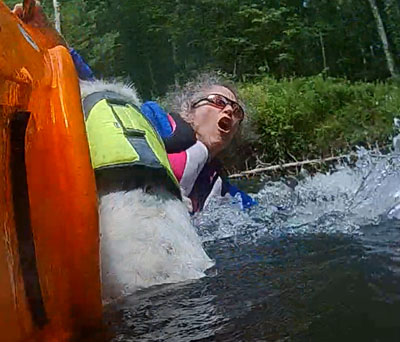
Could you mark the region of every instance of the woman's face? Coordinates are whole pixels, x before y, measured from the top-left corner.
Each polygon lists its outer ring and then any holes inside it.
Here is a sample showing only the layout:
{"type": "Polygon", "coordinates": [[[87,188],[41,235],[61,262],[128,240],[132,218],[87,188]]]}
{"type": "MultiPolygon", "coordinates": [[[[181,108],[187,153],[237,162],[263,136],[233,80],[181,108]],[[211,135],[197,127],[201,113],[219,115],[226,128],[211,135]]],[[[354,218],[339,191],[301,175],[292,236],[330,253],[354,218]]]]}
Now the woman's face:
{"type": "Polygon", "coordinates": [[[204,143],[207,147],[212,157],[216,155],[221,151],[227,147],[232,140],[233,136],[237,133],[242,118],[239,114],[240,112],[236,106],[237,100],[235,96],[229,89],[222,86],[212,86],[200,94],[198,98],[195,102],[192,110],[193,118],[192,125],[196,133],[197,139],[204,143]],[[235,103],[230,103],[231,100],[235,103]],[[224,107],[224,101],[226,104],[224,107]]]}

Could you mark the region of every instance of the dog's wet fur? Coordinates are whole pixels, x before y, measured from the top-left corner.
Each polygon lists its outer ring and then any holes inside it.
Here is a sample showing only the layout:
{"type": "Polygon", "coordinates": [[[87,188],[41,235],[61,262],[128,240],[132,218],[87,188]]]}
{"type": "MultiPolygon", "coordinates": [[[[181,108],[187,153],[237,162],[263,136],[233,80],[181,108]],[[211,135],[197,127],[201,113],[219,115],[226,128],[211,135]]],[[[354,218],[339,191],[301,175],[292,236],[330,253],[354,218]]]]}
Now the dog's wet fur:
{"type": "MultiPolygon", "coordinates": [[[[112,169],[96,171],[96,181],[99,199],[101,272],[102,276],[102,296],[105,303],[130,294],[136,290],[158,284],[174,282],[198,278],[204,276],[204,271],[214,264],[205,252],[195,229],[192,224],[186,207],[177,197],[169,187],[172,182],[165,182],[165,178],[159,176],[156,170],[138,166],[134,169],[116,167],[112,169]]],[[[140,108],[141,102],[133,86],[117,82],[107,82],[99,80],[94,82],[80,81],[82,98],[96,92],[112,91],[117,93],[129,102],[140,108]]]]}

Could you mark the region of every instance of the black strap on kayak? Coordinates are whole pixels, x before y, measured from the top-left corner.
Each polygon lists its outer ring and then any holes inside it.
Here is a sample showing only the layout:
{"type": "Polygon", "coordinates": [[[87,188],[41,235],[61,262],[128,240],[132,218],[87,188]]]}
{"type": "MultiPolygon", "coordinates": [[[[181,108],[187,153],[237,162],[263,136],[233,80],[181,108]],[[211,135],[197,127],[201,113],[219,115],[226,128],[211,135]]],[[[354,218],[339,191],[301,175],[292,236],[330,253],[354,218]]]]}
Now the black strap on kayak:
{"type": "Polygon", "coordinates": [[[41,329],[48,323],[48,319],[44,304],[42,289],[40,283],[36,257],[36,249],[33,234],[31,221],[29,195],[29,189],[27,179],[27,174],[25,160],[25,135],[30,115],[26,112],[19,112],[12,116],[10,127],[10,145],[11,150],[10,157],[11,181],[12,187],[12,195],[16,233],[17,237],[21,271],[24,284],[24,288],[33,323],[37,327],[41,329]]]}

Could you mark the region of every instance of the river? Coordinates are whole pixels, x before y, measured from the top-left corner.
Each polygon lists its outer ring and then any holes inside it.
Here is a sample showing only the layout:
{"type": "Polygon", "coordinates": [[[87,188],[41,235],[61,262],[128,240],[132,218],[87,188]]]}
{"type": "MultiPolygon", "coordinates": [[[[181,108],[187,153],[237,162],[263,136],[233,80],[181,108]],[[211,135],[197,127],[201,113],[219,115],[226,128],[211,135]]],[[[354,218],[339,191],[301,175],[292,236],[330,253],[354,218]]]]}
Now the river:
{"type": "Polygon", "coordinates": [[[122,341],[186,341],[353,341],[400,341],[400,209],[400,154],[392,152],[386,155],[359,149],[359,158],[355,166],[340,165],[328,174],[317,174],[312,177],[304,174],[295,186],[284,181],[270,182],[260,178],[252,189],[259,205],[248,211],[242,211],[232,199],[215,199],[205,211],[193,219],[206,252],[216,262],[203,278],[171,284],[162,284],[138,291],[106,307],[106,320],[114,333],[113,342],[122,341]]]}

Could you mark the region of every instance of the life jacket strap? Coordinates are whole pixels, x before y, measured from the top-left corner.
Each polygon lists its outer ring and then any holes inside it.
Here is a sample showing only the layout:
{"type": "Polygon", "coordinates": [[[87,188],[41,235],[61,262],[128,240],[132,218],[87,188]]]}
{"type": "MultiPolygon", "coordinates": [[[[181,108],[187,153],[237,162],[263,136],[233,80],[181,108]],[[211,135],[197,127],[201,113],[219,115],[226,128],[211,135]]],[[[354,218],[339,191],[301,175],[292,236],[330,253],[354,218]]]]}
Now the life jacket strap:
{"type": "MultiPolygon", "coordinates": [[[[97,176],[109,174],[117,176],[118,182],[124,180],[118,176],[130,175],[132,170],[139,179],[142,170],[148,175],[153,174],[160,179],[165,179],[165,185],[180,199],[179,184],[170,166],[163,142],[157,132],[147,118],[140,112],[139,108],[117,93],[110,91],[103,91],[90,94],[83,100],[83,107],[85,115],[86,126],[93,167],[97,176]]],[[[131,184],[140,183],[137,178],[129,182],[123,181],[122,183],[131,184]]],[[[157,179],[150,180],[157,183],[157,179]]]]}
{"type": "Polygon", "coordinates": [[[138,111],[140,112],[140,109],[134,104],[128,101],[122,96],[117,93],[110,91],[103,91],[99,92],[96,92],[89,95],[84,98],[83,103],[83,107],[85,119],[86,121],[92,108],[100,101],[104,99],[105,99],[110,103],[121,105],[125,106],[127,104],[131,105],[133,107],[138,111]]]}

